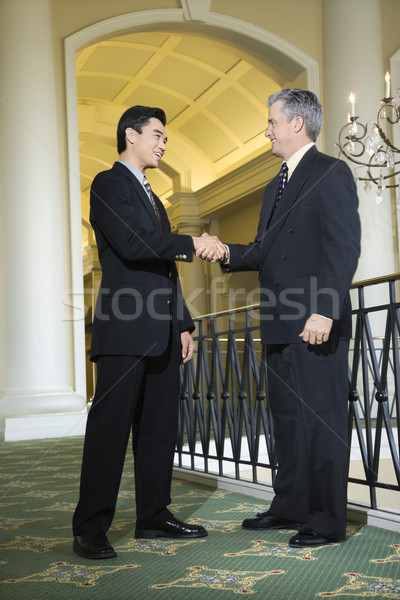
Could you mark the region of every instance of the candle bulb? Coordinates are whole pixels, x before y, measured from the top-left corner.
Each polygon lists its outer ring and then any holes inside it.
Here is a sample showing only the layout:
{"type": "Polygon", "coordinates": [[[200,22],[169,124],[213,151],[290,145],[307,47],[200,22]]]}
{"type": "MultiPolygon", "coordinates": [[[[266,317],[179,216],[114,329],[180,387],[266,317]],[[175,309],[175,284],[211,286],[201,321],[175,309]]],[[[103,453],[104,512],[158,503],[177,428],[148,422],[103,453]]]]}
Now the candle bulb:
{"type": "Polygon", "coordinates": [[[390,73],[387,71],[385,75],[386,88],[385,93],[385,98],[390,98],[391,91],[390,88],[390,73]]]}
{"type": "Polygon", "coordinates": [[[349,96],[349,100],[351,104],[351,116],[354,117],[355,115],[355,97],[352,91],[349,96]]]}

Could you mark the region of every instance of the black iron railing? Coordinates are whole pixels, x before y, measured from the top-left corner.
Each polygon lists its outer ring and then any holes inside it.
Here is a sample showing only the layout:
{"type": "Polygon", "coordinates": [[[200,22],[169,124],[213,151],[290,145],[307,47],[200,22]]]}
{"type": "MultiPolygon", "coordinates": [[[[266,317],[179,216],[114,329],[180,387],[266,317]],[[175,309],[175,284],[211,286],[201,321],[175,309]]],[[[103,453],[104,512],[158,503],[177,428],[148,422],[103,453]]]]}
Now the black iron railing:
{"type": "MultiPolygon", "coordinates": [[[[273,424],[269,413],[266,371],[267,365],[265,350],[260,341],[259,306],[255,305],[197,318],[196,352],[194,359],[181,370],[181,396],[177,450],[177,466],[212,474],[259,483],[259,474],[267,469],[270,482],[274,481],[277,467],[274,446],[273,424]]],[[[399,461],[400,411],[399,389],[400,381],[399,351],[400,319],[397,288],[400,283],[400,274],[353,284],[352,289],[354,324],[354,337],[351,341],[349,367],[349,443],[358,455],[363,467],[363,476],[349,476],[349,482],[369,487],[370,508],[377,508],[377,489],[382,488],[398,494],[400,490],[400,465],[399,461]],[[383,458],[386,464],[385,475],[381,475],[383,458]],[[379,296],[379,305],[371,297],[379,296]]]]}
{"type": "Polygon", "coordinates": [[[349,368],[349,441],[356,434],[363,466],[364,478],[349,477],[350,482],[368,486],[370,495],[370,507],[377,508],[376,492],[378,488],[396,491],[400,491],[400,464],[399,460],[400,422],[400,399],[399,395],[400,375],[399,352],[400,320],[398,294],[400,274],[353,284],[355,324],[349,368]],[[382,442],[387,439],[386,451],[392,464],[394,477],[392,481],[385,481],[381,474],[382,442]],[[368,296],[376,290],[379,297],[387,300],[379,304],[372,303],[368,296]]]}

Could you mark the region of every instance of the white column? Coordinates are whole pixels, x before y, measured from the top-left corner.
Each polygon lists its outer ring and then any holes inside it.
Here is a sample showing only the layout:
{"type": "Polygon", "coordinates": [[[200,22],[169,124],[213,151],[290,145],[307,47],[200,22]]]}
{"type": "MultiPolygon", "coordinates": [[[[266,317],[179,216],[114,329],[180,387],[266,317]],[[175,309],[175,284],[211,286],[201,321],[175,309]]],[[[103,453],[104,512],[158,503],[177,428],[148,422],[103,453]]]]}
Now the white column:
{"type": "MultiPolygon", "coordinates": [[[[324,76],[325,149],[328,154],[334,155],[340,129],[345,124],[347,115],[350,111],[348,97],[351,90],[356,96],[356,113],[363,124],[376,117],[380,100],[385,93],[384,80],[385,67],[383,63],[382,50],[380,0],[323,0],[324,76]]],[[[362,280],[396,272],[393,240],[392,210],[389,191],[385,191],[382,204],[376,205],[376,185],[369,193],[365,192],[361,182],[358,187],[362,230],[362,252],[356,274],[355,280],[362,280]]],[[[349,161],[349,166],[353,169],[355,165],[349,161]]]]}
{"type": "Polygon", "coordinates": [[[0,0],[0,131],[1,236],[3,247],[0,325],[2,369],[0,387],[0,437],[7,440],[74,435],[83,431],[86,399],[75,392],[71,364],[71,348],[67,333],[68,324],[64,319],[65,308],[63,303],[66,289],[65,250],[68,246],[63,223],[58,130],[50,5],[50,0],[0,0]]]}

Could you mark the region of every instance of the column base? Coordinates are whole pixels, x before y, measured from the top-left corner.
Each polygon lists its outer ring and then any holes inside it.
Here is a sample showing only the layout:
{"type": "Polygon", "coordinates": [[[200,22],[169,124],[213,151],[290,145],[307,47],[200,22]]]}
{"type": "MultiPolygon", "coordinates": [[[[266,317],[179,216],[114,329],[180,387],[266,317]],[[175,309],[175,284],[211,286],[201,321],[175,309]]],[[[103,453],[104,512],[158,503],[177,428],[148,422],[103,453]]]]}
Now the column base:
{"type": "Polygon", "coordinates": [[[16,441],[36,439],[54,438],[58,438],[84,435],[85,431],[87,416],[87,411],[82,412],[63,414],[54,414],[19,417],[6,417],[0,418],[0,441],[16,441]]]}
{"type": "Polygon", "coordinates": [[[86,399],[81,395],[70,389],[57,389],[46,391],[27,390],[5,390],[0,398],[0,418],[20,417],[31,416],[66,414],[70,413],[73,414],[85,412],[86,408],[86,399]]]}

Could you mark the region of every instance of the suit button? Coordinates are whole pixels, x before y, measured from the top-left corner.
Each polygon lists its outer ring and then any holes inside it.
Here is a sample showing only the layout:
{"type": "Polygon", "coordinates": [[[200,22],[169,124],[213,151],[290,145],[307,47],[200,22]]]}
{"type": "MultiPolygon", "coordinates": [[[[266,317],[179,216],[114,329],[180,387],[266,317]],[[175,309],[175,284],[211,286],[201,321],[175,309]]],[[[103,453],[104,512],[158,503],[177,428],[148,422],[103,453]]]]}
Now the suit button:
{"type": "Polygon", "coordinates": [[[276,279],[273,283],[273,285],[277,287],[277,285],[278,287],[280,282],[277,280],[276,279]]]}
{"type": "Polygon", "coordinates": [[[289,228],[288,231],[289,234],[292,234],[294,232],[293,228],[289,228]]]}
{"type": "Polygon", "coordinates": [[[286,261],[287,259],[287,255],[282,255],[281,258],[282,261],[286,261]]]}
{"type": "Polygon", "coordinates": [[[185,261],[187,259],[187,255],[185,254],[183,254],[182,257],[185,261]]]}
{"type": "Polygon", "coordinates": [[[167,305],[171,304],[171,300],[169,299],[166,301],[167,305]]]}

